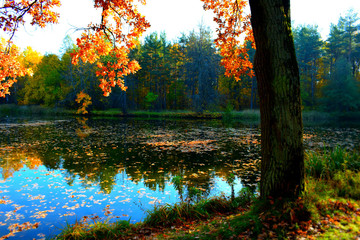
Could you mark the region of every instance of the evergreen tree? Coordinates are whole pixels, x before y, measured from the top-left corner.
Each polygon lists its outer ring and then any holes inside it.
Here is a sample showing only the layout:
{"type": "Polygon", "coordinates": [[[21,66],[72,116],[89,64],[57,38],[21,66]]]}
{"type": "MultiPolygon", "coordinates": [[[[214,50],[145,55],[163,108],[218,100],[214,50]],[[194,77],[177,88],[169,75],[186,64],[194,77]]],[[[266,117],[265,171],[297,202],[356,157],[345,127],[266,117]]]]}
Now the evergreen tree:
{"type": "Polygon", "coordinates": [[[216,91],[220,72],[219,62],[220,64],[220,57],[217,53],[210,35],[210,31],[203,26],[200,25],[199,32],[192,31],[185,39],[186,44],[185,57],[186,55],[185,71],[186,78],[185,82],[187,89],[187,93],[191,100],[192,104],[192,108],[198,112],[201,112],[217,102],[218,92],[216,91]]]}
{"type": "Polygon", "coordinates": [[[324,98],[322,99],[324,106],[325,110],[330,111],[341,112],[359,110],[360,104],[360,90],[356,82],[352,72],[351,64],[346,57],[341,57],[335,62],[334,69],[333,73],[332,73],[328,83],[324,89],[324,98]]]}
{"type": "Polygon", "coordinates": [[[359,70],[360,64],[360,35],[359,31],[360,27],[360,24],[358,24],[359,18],[353,10],[349,10],[345,16],[340,18],[337,25],[331,25],[330,34],[328,40],[328,53],[331,60],[330,63],[331,65],[330,70],[332,70],[334,65],[338,58],[345,56],[348,61],[351,65],[353,75],[356,75],[359,70]]]}
{"type": "Polygon", "coordinates": [[[319,71],[320,65],[319,63],[323,54],[323,43],[321,39],[320,33],[318,31],[317,26],[300,26],[294,30],[294,43],[295,43],[297,59],[299,67],[301,88],[302,104],[305,106],[311,107],[313,108],[316,104],[316,99],[315,97],[317,89],[317,84],[320,80],[319,78],[320,76],[319,71]]]}

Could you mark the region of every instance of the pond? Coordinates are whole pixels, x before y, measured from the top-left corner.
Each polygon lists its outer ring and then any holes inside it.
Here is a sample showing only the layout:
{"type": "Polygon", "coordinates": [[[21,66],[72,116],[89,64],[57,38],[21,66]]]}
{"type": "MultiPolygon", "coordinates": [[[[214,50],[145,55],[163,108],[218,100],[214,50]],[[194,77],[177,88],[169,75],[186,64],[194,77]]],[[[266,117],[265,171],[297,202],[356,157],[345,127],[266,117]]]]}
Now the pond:
{"type": "MultiPolygon", "coordinates": [[[[40,239],[58,234],[66,224],[72,224],[84,218],[109,221],[128,220],[134,223],[144,219],[147,210],[151,210],[155,205],[185,201],[194,201],[198,198],[209,197],[222,194],[229,196],[245,186],[255,188],[260,178],[260,132],[257,124],[245,125],[238,123],[227,126],[220,121],[109,119],[79,119],[53,119],[49,120],[3,119],[0,123],[0,238],[7,235],[12,239],[40,239]],[[173,183],[174,178],[181,179],[182,189],[177,188],[173,183]],[[230,178],[235,175],[234,185],[230,178]]],[[[360,147],[360,129],[356,128],[311,127],[305,129],[304,139],[307,149],[330,147],[338,145],[351,149],[360,147]]]]}

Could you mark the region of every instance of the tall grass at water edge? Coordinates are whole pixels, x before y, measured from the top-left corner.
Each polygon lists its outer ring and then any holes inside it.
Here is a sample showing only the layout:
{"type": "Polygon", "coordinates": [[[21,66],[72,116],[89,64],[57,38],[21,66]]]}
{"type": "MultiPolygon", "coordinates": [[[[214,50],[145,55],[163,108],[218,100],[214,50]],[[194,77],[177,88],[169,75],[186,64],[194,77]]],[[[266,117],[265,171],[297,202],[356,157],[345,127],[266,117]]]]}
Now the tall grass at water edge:
{"type": "Polygon", "coordinates": [[[331,199],[344,199],[347,201],[353,200],[358,201],[360,200],[360,153],[357,151],[351,151],[345,150],[337,146],[334,150],[326,150],[322,153],[311,151],[306,153],[305,172],[306,189],[304,193],[304,197],[307,203],[308,207],[312,212],[312,216],[316,219],[319,214],[319,204],[327,202],[331,199]]]}
{"type": "Polygon", "coordinates": [[[342,171],[349,170],[353,171],[358,172],[360,171],[360,156],[359,152],[354,151],[352,152],[344,149],[340,147],[337,147],[332,150],[326,150],[322,153],[311,151],[306,152],[305,170],[307,175],[313,177],[317,178],[321,178],[332,179],[337,172],[342,171]]]}
{"type": "Polygon", "coordinates": [[[168,204],[157,206],[153,209],[147,212],[147,217],[145,218],[143,223],[147,226],[155,227],[158,226],[167,227],[184,222],[194,221],[198,220],[202,220],[210,218],[217,214],[222,214],[234,212],[237,209],[242,206],[244,207],[248,204],[255,199],[255,193],[249,189],[245,188],[239,193],[239,196],[233,199],[228,198],[224,196],[215,197],[201,200],[195,203],[183,202],[177,203],[173,205],[168,204]]]}
{"type": "MultiPolygon", "coordinates": [[[[149,211],[143,222],[136,224],[129,224],[128,222],[83,224],[68,225],[56,239],[130,239],[139,235],[151,234],[152,229],[163,229],[167,231],[175,225],[192,222],[203,223],[203,227],[193,233],[202,239],[229,239],[233,236],[239,236],[250,233],[255,238],[264,235],[267,224],[274,224],[278,226],[274,233],[281,239],[287,239],[288,233],[300,228],[292,220],[294,214],[300,220],[317,222],[335,214],[349,214],[338,212],[337,205],[352,207],[354,203],[350,201],[360,201],[360,157],[359,152],[348,151],[338,147],[332,150],[326,150],[322,152],[307,151],[305,162],[305,173],[306,189],[300,201],[295,203],[287,202],[282,203],[277,201],[270,206],[260,199],[256,198],[253,192],[248,189],[243,189],[235,199],[222,196],[206,199],[191,203],[185,201],[172,205],[160,205],[149,211]],[[206,220],[222,214],[231,214],[224,223],[216,223],[212,224],[206,220]],[[241,207],[249,209],[241,214],[234,214],[241,207]],[[281,229],[278,222],[283,222],[285,227],[281,229]],[[345,203],[341,205],[340,200],[345,198],[345,203]],[[263,216],[261,220],[258,216],[263,216]]],[[[350,218],[347,218],[349,222],[342,222],[339,229],[329,229],[329,234],[342,236],[346,239],[358,231],[350,218]]],[[[174,239],[194,239],[195,236],[184,232],[180,237],[178,232],[174,232],[174,239]]],[[[182,179],[174,179],[175,183],[182,179]]]]}

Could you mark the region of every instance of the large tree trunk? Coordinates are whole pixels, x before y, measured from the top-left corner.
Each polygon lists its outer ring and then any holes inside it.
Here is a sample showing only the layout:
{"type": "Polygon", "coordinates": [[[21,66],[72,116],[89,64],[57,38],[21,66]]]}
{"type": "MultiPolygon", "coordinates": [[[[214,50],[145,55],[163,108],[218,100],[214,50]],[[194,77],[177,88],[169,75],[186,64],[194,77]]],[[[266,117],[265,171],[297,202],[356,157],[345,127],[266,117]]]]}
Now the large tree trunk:
{"type": "Polygon", "coordinates": [[[304,152],[302,138],[303,131],[301,111],[300,88],[299,72],[295,53],[295,49],[291,30],[290,9],[290,0],[250,0],[251,14],[251,21],[255,39],[256,46],[255,65],[255,71],[258,83],[258,89],[260,101],[261,121],[261,134],[262,156],[261,175],[260,194],[262,198],[270,196],[275,197],[297,197],[304,187],[304,152]]]}

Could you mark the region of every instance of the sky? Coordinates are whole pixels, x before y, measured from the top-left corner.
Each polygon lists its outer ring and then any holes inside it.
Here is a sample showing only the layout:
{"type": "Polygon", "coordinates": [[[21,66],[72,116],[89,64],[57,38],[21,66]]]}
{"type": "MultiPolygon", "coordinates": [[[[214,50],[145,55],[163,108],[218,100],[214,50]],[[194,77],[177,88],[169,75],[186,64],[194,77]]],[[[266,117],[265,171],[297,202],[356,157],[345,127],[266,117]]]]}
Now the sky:
{"type": "MultiPolygon", "coordinates": [[[[62,0],[62,6],[59,8],[60,18],[59,24],[48,26],[44,29],[33,27],[27,25],[17,32],[14,41],[16,45],[23,49],[29,46],[43,54],[50,53],[59,54],[65,36],[69,34],[74,40],[80,35],[79,31],[74,31],[74,28],[86,27],[91,22],[99,22],[100,18],[100,13],[93,8],[93,0],[62,0]]],[[[181,33],[187,33],[192,30],[197,29],[200,23],[210,27],[214,33],[217,25],[213,22],[213,16],[211,12],[203,10],[201,0],[147,0],[147,5],[141,7],[140,12],[145,15],[152,26],[145,34],[145,36],[153,32],[166,32],[168,41],[176,41],[181,35],[181,33]]],[[[318,29],[324,40],[328,36],[331,23],[336,24],[340,16],[343,15],[351,8],[360,15],[360,0],[291,0],[291,8],[292,20],[295,25],[318,25],[318,29]]],[[[6,37],[2,32],[1,37],[6,37]]]]}

